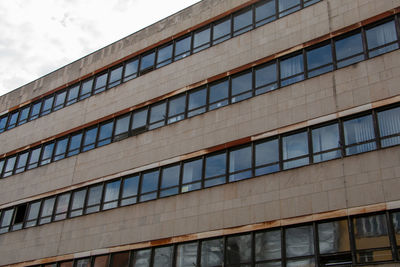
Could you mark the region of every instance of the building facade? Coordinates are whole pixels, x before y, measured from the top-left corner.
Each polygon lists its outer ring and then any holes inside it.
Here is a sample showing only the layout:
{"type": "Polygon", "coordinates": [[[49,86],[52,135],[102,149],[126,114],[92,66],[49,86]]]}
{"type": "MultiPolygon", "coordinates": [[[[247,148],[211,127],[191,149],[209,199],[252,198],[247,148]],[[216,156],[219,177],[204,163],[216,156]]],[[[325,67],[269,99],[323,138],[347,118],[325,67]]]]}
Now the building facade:
{"type": "Polygon", "coordinates": [[[400,0],[204,0],[192,6],[9,93],[0,98],[0,266],[102,267],[189,266],[215,267],[220,266],[400,266],[400,89],[400,0]]]}

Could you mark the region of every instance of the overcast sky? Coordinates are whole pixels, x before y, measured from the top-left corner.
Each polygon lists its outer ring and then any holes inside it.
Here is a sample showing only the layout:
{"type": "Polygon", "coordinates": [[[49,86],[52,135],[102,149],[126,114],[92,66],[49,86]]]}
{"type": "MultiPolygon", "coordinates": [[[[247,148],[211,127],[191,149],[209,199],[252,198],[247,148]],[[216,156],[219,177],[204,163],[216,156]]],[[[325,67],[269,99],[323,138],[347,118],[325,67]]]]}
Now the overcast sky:
{"type": "Polygon", "coordinates": [[[0,0],[0,96],[84,56],[122,38],[199,1],[199,0],[67,0],[0,0]]]}

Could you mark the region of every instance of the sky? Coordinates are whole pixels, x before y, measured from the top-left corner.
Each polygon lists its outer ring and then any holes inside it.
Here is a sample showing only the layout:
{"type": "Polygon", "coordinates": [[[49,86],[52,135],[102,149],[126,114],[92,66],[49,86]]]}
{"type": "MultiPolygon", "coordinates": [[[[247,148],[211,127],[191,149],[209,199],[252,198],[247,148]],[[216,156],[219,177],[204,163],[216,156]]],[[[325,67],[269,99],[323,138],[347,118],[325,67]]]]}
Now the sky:
{"type": "Polygon", "coordinates": [[[66,0],[0,0],[0,95],[7,93],[57,69],[150,25],[195,3],[200,0],[66,0]]]}

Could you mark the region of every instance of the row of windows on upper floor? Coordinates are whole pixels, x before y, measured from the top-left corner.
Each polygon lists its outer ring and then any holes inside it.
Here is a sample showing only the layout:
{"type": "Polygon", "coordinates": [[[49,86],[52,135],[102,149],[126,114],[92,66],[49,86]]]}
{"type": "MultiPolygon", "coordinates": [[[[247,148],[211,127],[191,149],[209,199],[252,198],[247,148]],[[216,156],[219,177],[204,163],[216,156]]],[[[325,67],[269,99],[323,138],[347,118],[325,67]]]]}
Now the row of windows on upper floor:
{"type": "Polygon", "coordinates": [[[80,188],[2,210],[0,218],[0,234],[47,223],[146,201],[210,187],[289,169],[370,151],[400,144],[400,107],[385,107],[384,109],[374,110],[348,118],[331,121],[323,124],[276,136],[266,139],[226,149],[191,159],[130,175],[125,177],[80,188]]]}
{"type": "Polygon", "coordinates": [[[322,0],[263,0],[256,3],[222,19],[212,23],[199,30],[189,33],[183,37],[168,43],[127,61],[95,76],[73,85],[66,89],[54,93],[31,104],[22,107],[17,110],[0,117],[0,133],[9,130],[60,109],[116,86],[153,70],[164,66],[198,52],[260,26],[315,3],[322,0]]]}
{"type": "Polygon", "coordinates": [[[195,266],[208,267],[218,267],[222,266],[231,267],[300,267],[333,266],[349,267],[359,264],[399,261],[400,257],[400,211],[391,211],[389,212],[347,217],[270,229],[193,241],[182,243],[95,256],[55,263],[41,265],[41,267],[168,267],[191,267],[195,266]]]}
{"type": "Polygon", "coordinates": [[[98,124],[46,143],[0,160],[0,177],[6,177],[16,174],[90,150],[131,136],[188,118],[274,90],[278,88],[340,68],[399,48],[399,40],[397,30],[398,26],[397,17],[358,30],[347,35],[321,43],[314,47],[308,48],[245,71],[178,95],[117,117],[113,120],[102,122],[98,124]]]}

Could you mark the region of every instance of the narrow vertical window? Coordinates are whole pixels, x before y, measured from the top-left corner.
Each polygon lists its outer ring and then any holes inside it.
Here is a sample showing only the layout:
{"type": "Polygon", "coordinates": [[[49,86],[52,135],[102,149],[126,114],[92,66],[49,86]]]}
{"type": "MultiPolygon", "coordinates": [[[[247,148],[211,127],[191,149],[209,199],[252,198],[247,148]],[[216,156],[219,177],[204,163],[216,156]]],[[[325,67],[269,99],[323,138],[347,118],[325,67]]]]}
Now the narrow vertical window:
{"type": "Polygon", "coordinates": [[[5,210],[3,210],[1,214],[0,227],[0,234],[2,234],[8,232],[10,227],[14,212],[14,210],[12,207],[11,209],[5,210]]]}
{"type": "Polygon", "coordinates": [[[86,129],[84,135],[82,148],[82,152],[90,150],[94,148],[95,148],[95,144],[97,135],[98,128],[97,126],[93,128],[86,129]]]}
{"type": "Polygon", "coordinates": [[[111,88],[116,86],[120,84],[121,84],[122,79],[122,75],[123,67],[122,65],[120,66],[115,68],[111,70],[110,71],[108,84],[107,88],[111,88]]]}
{"type": "Polygon", "coordinates": [[[115,141],[124,139],[128,137],[129,135],[129,126],[131,119],[131,114],[129,113],[128,115],[122,116],[117,118],[115,124],[114,135],[114,139],[115,141]]]}
{"type": "Polygon", "coordinates": [[[164,247],[159,247],[154,249],[154,252],[153,267],[172,267],[173,257],[173,246],[168,246],[164,247]]]}
{"type": "MultiPolygon", "coordinates": [[[[270,263],[271,266],[281,266],[281,261],[282,256],[281,249],[282,245],[281,234],[281,230],[274,230],[270,231],[260,232],[255,234],[255,259],[257,263],[261,261],[265,262],[268,267],[270,263]]],[[[262,264],[255,266],[263,266],[262,264]]]]}
{"type": "Polygon", "coordinates": [[[0,162],[0,177],[2,177],[3,167],[4,167],[5,159],[1,159],[0,162]]]}
{"type": "Polygon", "coordinates": [[[138,65],[139,61],[136,57],[135,59],[129,61],[125,64],[124,75],[123,81],[125,82],[135,78],[137,77],[138,69],[138,65]]]}
{"type": "Polygon", "coordinates": [[[79,100],[82,100],[89,97],[92,93],[93,81],[93,79],[89,79],[87,80],[82,82],[81,85],[79,95],[79,100]]]}
{"type": "Polygon", "coordinates": [[[231,80],[231,99],[232,103],[233,103],[247,99],[251,97],[252,97],[252,72],[250,71],[248,72],[243,73],[233,76],[231,80]]]}
{"type": "Polygon", "coordinates": [[[256,4],[255,9],[255,26],[258,27],[270,22],[276,19],[276,10],[275,3],[276,5],[276,0],[269,0],[265,1],[262,1],[256,4]]]}
{"type": "Polygon", "coordinates": [[[158,48],[157,55],[157,66],[155,67],[159,68],[166,65],[171,63],[172,61],[173,44],[172,43],[160,48],[158,48]]]}
{"type": "MultiPolygon", "coordinates": [[[[304,256],[313,256],[314,252],[314,236],[313,229],[311,225],[304,226],[292,227],[285,229],[285,238],[286,256],[289,258],[304,256]]],[[[305,259],[300,260],[296,260],[292,259],[294,260],[289,260],[291,266],[296,266],[304,261],[308,262],[309,260],[305,259]]]]}
{"type": "Polygon", "coordinates": [[[223,266],[224,258],[224,242],[223,238],[219,238],[217,239],[205,240],[201,242],[201,266],[204,267],[223,266]]]}
{"type": "Polygon", "coordinates": [[[362,39],[361,33],[357,33],[341,39],[335,41],[335,46],[337,63],[337,67],[340,68],[347,66],[360,61],[364,60],[364,55],[362,39]]]}
{"type": "Polygon", "coordinates": [[[227,152],[217,154],[213,155],[208,155],[205,160],[205,176],[204,187],[208,187],[220,184],[226,183],[227,163],[227,152]]]}
{"type": "Polygon", "coordinates": [[[7,130],[9,130],[15,127],[16,127],[19,113],[19,111],[18,111],[11,113],[9,116],[9,118],[7,126],[7,130]]]}
{"type": "Polygon", "coordinates": [[[15,208],[15,212],[14,217],[12,223],[12,231],[18,230],[22,229],[26,214],[27,206],[27,204],[24,204],[20,205],[15,208]]]}
{"type": "Polygon", "coordinates": [[[79,84],[78,84],[71,86],[68,90],[68,94],[67,99],[66,106],[70,105],[76,102],[77,102],[79,91],[79,84]]]}
{"type": "MultiPolygon", "coordinates": [[[[15,174],[20,173],[24,171],[25,171],[26,166],[28,158],[29,152],[29,151],[22,153],[18,155],[18,159],[15,170],[15,174]]],[[[0,174],[1,172],[1,167],[0,169],[0,174]]]]}
{"type": "Polygon", "coordinates": [[[186,192],[200,189],[201,187],[202,172],[203,160],[201,159],[196,159],[191,161],[185,162],[183,164],[183,170],[182,185],[181,192],[186,192]]]}
{"type": "Polygon", "coordinates": [[[100,124],[99,129],[99,134],[97,142],[97,147],[103,146],[107,144],[111,143],[111,141],[113,129],[114,122],[112,121],[108,121],[110,122],[107,122],[100,124]]]}
{"type": "Polygon", "coordinates": [[[55,208],[54,221],[62,220],[67,218],[67,215],[68,209],[71,193],[68,192],[57,196],[56,206],[55,208]]]}
{"type": "Polygon", "coordinates": [[[120,188],[121,181],[119,180],[111,182],[110,182],[105,185],[105,190],[103,204],[102,209],[105,210],[117,207],[118,205],[118,200],[119,196],[120,188]]]}
{"type": "Polygon", "coordinates": [[[168,104],[168,124],[170,124],[184,119],[185,118],[186,104],[186,94],[182,94],[182,95],[169,99],[168,104]]]}
{"type": "Polygon", "coordinates": [[[141,181],[141,191],[140,202],[151,200],[157,198],[157,193],[159,177],[159,170],[157,170],[148,172],[142,174],[141,181]]]}
{"type": "Polygon", "coordinates": [[[6,125],[8,118],[7,114],[6,116],[0,117],[0,134],[2,131],[3,133],[6,127],[6,125]]]}
{"type": "Polygon", "coordinates": [[[86,188],[81,190],[75,191],[72,194],[72,198],[71,209],[69,215],[69,217],[74,217],[79,216],[83,214],[84,203],[85,203],[87,189],[86,188]]]}
{"type": "Polygon", "coordinates": [[[51,162],[52,156],[53,155],[54,143],[50,143],[43,146],[41,158],[40,165],[45,165],[51,162]]]}
{"type": "Polygon", "coordinates": [[[179,165],[175,165],[162,168],[161,177],[161,184],[160,197],[163,197],[178,194],[179,192],[179,185],[180,169],[180,165],[178,164],[179,165]]]}
{"type": "MultiPolygon", "coordinates": [[[[252,238],[250,234],[244,234],[246,235],[241,235],[229,237],[227,238],[226,251],[226,262],[228,266],[237,266],[235,265],[239,263],[242,264],[249,264],[251,263],[252,253],[252,248],[251,241],[252,243],[252,238]]],[[[245,265],[240,265],[243,266],[247,266],[245,265]]]]}
{"type": "Polygon", "coordinates": [[[135,176],[124,178],[123,181],[122,187],[121,202],[121,206],[123,206],[133,204],[137,202],[138,189],[139,185],[139,175],[133,175],[135,176]]]}
{"type": "Polygon", "coordinates": [[[296,11],[300,10],[301,6],[300,0],[280,0],[278,1],[279,11],[279,17],[282,17],[292,13],[296,11]]]}
{"type": "Polygon", "coordinates": [[[43,105],[40,113],[40,116],[43,116],[49,114],[52,110],[54,98],[54,96],[50,96],[52,97],[45,98],[43,101],[43,105]]]}
{"type": "Polygon", "coordinates": [[[374,57],[381,54],[392,51],[399,48],[399,45],[397,41],[397,36],[395,23],[394,19],[390,21],[366,30],[366,35],[369,57],[374,57]]]}
{"type": "Polygon", "coordinates": [[[251,145],[249,145],[244,147],[232,149],[229,153],[229,181],[231,182],[249,178],[253,176],[252,173],[252,149],[251,145]]]}
{"type": "Polygon", "coordinates": [[[145,249],[141,250],[135,251],[132,267],[146,267],[150,266],[151,258],[151,249],[145,249]]]}
{"type": "Polygon", "coordinates": [[[53,160],[56,161],[65,158],[68,142],[68,137],[66,137],[64,138],[58,139],[56,142],[54,155],[53,160]]]}
{"type": "Polygon", "coordinates": [[[37,101],[39,102],[35,102],[32,106],[29,117],[29,121],[33,120],[39,117],[39,115],[42,103],[41,101],[37,101]]]}
{"type": "Polygon", "coordinates": [[[87,201],[86,205],[85,214],[88,214],[99,211],[100,209],[100,204],[102,196],[103,187],[102,183],[101,185],[94,185],[96,186],[89,187],[88,192],[87,201]]]}
{"type": "Polygon", "coordinates": [[[18,120],[18,125],[21,125],[27,122],[28,121],[28,117],[30,112],[30,106],[28,106],[26,107],[21,109],[20,112],[18,120]]]}
{"type": "Polygon", "coordinates": [[[153,51],[149,53],[141,56],[140,67],[140,73],[143,74],[148,72],[152,70],[153,70],[155,62],[155,51],[153,51]]]}
{"type": "Polygon", "coordinates": [[[37,201],[29,204],[29,208],[27,213],[25,225],[26,229],[28,227],[36,226],[41,204],[41,201],[37,201]]]}
{"type": "Polygon", "coordinates": [[[313,155],[313,159],[314,163],[324,161],[341,157],[340,143],[339,128],[338,123],[329,125],[313,129],[312,130],[312,139],[313,155]]]}
{"type": "Polygon", "coordinates": [[[106,90],[107,81],[108,77],[108,72],[106,72],[96,75],[96,76],[94,84],[93,94],[97,94],[106,90]]]}
{"type": "Polygon", "coordinates": [[[193,53],[195,53],[210,47],[211,41],[210,43],[211,34],[210,36],[211,30],[210,32],[210,27],[207,27],[207,28],[196,31],[193,36],[193,53]]]}
{"type": "Polygon", "coordinates": [[[176,41],[175,44],[174,60],[178,60],[190,55],[191,45],[192,36],[190,35],[187,36],[182,38],[176,41]]]}
{"type": "Polygon", "coordinates": [[[148,109],[146,108],[136,111],[134,111],[132,118],[132,127],[131,125],[132,130],[132,134],[137,134],[146,131],[147,123],[148,109]]]}
{"type": "Polygon", "coordinates": [[[51,197],[51,198],[46,199],[43,201],[41,213],[39,221],[39,225],[45,224],[51,222],[52,220],[52,216],[54,208],[55,200],[56,199],[55,197],[51,197]]]}
{"type": "Polygon", "coordinates": [[[229,82],[226,78],[226,80],[220,81],[209,85],[209,110],[211,110],[222,107],[228,105],[229,89],[229,82]]]}
{"type": "Polygon", "coordinates": [[[11,157],[10,157],[6,159],[5,164],[4,170],[3,173],[3,177],[7,177],[12,175],[14,170],[15,165],[17,156],[16,155],[11,157]]]}
{"type": "Polygon", "coordinates": [[[306,52],[307,56],[307,65],[308,77],[313,77],[333,70],[332,48],[330,43],[326,45],[322,46],[309,50],[306,52]]]}
{"type": "Polygon", "coordinates": [[[29,162],[27,168],[28,169],[36,168],[37,167],[39,163],[39,159],[41,151],[41,147],[36,147],[30,151],[29,162]]]}
{"type": "Polygon", "coordinates": [[[308,153],[309,155],[308,142],[308,137],[307,132],[302,132],[282,137],[282,150],[284,163],[283,164],[284,169],[288,169],[306,165],[309,164],[309,160],[308,153]]]}
{"type": "Polygon", "coordinates": [[[251,8],[249,8],[249,9],[233,15],[233,35],[236,36],[248,31],[252,29],[253,27],[253,13],[251,8]]]}
{"type": "Polygon", "coordinates": [[[231,34],[231,21],[230,17],[229,17],[220,21],[213,23],[213,37],[212,35],[213,44],[215,45],[226,40],[230,38],[231,34]]]}
{"type": "Polygon", "coordinates": [[[345,150],[347,155],[356,154],[369,151],[376,149],[375,134],[373,124],[373,120],[372,115],[368,115],[345,121],[343,123],[345,143],[345,150]]]}
{"type": "Polygon", "coordinates": [[[280,70],[281,86],[285,86],[304,80],[305,76],[304,75],[303,54],[299,54],[299,55],[292,56],[288,58],[280,60],[280,70]]]}
{"type": "Polygon", "coordinates": [[[192,117],[203,113],[206,112],[207,100],[207,89],[205,86],[194,91],[189,92],[188,95],[188,117],[192,117]]]}
{"type": "Polygon", "coordinates": [[[279,143],[278,139],[272,139],[255,144],[255,176],[264,175],[270,173],[276,172],[280,170],[279,165],[279,143]]]}
{"type": "Polygon", "coordinates": [[[176,262],[176,266],[179,267],[190,267],[197,266],[197,253],[198,243],[196,242],[190,242],[192,243],[179,244],[177,247],[176,262]]]}
{"type": "Polygon", "coordinates": [[[157,104],[152,105],[150,108],[149,131],[150,130],[151,130],[165,125],[166,113],[166,103],[164,100],[164,102],[157,104]]]}
{"type": "Polygon", "coordinates": [[[395,145],[400,144],[400,107],[396,107],[391,109],[378,112],[377,115],[379,127],[379,131],[381,139],[381,147],[387,147],[395,145]]]}
{"type": "Polygon", "coordinates": [[[77,154],[81,151],[80,150],[82,139],[82,132],[80,132],[80,133],[72,135],[71,135],[69,144],[67,156],[69,157],[77,154]]]}
{"type": "Polygon", "coordinates": [[[63,91],[56,93],[55,98],[55,100],[53,110],[55,111],[60,109],[63,108],[65,103],[67,92],[65,89],[64,91],[63,91]]]}

